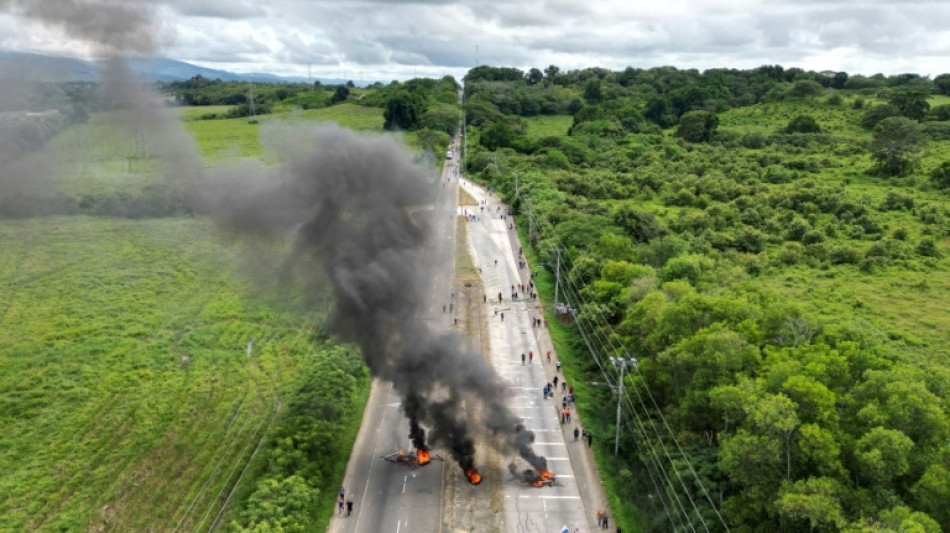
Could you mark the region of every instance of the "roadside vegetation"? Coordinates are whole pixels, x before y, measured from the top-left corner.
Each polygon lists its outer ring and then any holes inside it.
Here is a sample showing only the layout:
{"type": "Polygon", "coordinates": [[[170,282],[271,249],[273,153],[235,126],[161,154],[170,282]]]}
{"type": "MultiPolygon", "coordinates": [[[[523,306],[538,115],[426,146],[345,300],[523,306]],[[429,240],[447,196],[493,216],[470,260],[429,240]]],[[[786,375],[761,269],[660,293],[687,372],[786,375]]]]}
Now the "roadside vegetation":
{"type": "Polygon", "coordinates": [[[555,66],[527,71],[486,66],[472,69],[465,78],[468,173],[504,194],[517,212],[522,237],[531,243],[533,262],[547,269],[538,279],[542,294],[553,299],[553,269],[561,249],[561,302],[567,298],[576,313],[549,316],[569,382],[577,383],[581,417],[596,436],[594,451],[624,531],[723,530],[723,520],[734,531],[950,531],[950,360],[950,316],[944,304],[950,276],[947,259],[950,171],[950,76],[856,76],[767,66],[751,70],[597,69],[563,72],[555,66]],[[612,458],[616,394],[590,382],[616,382],[618,372],[607,356],[637,357],[638,366],[626,375],[619,459],[612,458]]]}

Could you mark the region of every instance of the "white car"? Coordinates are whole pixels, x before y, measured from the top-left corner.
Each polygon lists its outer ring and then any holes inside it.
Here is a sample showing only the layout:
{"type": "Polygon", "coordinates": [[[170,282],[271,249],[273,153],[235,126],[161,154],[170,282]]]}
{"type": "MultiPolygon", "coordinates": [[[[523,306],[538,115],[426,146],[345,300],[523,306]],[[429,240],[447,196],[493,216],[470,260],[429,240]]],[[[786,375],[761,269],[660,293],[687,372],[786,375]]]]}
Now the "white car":
{"type": "Polygon", "coordinates": [[[453,157],[453,152],[450,150],[446,152],[446,158],[447,160],[451,160],[453,157]]]}

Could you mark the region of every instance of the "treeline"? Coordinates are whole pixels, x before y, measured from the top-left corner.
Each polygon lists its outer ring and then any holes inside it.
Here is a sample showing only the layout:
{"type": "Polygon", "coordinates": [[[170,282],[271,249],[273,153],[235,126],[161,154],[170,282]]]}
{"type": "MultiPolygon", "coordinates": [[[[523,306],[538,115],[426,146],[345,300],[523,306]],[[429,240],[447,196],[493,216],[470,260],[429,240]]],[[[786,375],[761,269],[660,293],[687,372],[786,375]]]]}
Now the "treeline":
{"type": "Polygon", "coordinates": [[[253,96],[254,114],[268,114],[274,111],[275,106],[283,105],[288,108],[315,109],[346,101],[355,87],[352,81],[342,84],[323,84],[318,81],[312,84],[302,83],[253,83],[212,80],[199,75],[187,80],[156,84],[159,91],[172,97],[177,105],[196,106],[225,105],[235,106],[226,113],[220,116],[210,114],[202,118],[234,118],[252,115],[251,102],[253,96]]]}
{"type": "MultiPolygon", "coordinates": [[[[567,73],[479,67],[466,76],[469,172],[507,196],[525,226],[530,211],[532,233],[527,234],[539,263],[556,266],[559,248],[565,288],[577,310],[573,343],[576,352],[630,353],[639,359],[638,371],[624,383],[629,398],[651,392],[657,403],[638,414],[660,426],[667,421],[686,455],[660,460],[675,484],[657,489],[649,477],[656,473],[655,448],[672,444],[670,437],[624,429],[621,450],[626,460],[601,472],[616,479],[623,501],[652,516],[676,509],[676,497],[687,503],[676,530],[720,529],[717,511],[733,531],[950,531],[950,370],[937,354],[946,353],[946,341],[923,342],[918,333],[869,319],[878,312],[869,302],[814,288],[809,300],[798,301],[770,288],[768,281],[798,275],[835,279],[844,288],[855,275],[919,276],[946,271],[944,241],[950,233],[950,212],[943,191],[950,181],[950,162],[933,154],[950,154],[942,108],[927,99],[948,89],[946,74],[932,80],[914,75],[861,77],[768,66],[748,71],[680,71],[669,68],[612,72],[596,68],[567,73]],[[541,99],[541,109],[574,115],[569,132],[545,137],[528,135],[532,119],[522,99],[541,99]],[[813,311],[815,305],[844,310],[833,318],[813,311]],[[514,197],[516,172],[521,196],[514,197]]],[[[581,406],[589,424],[602,434],[613,434],[612,399],[603,396],[604,406],[581,406]]],[[[568,369],[574,382],[600,380],[600,368],[588,354],[568,369]]],[[[672,521],[644,519],[643,526],[668,532],[672,521]]],[[[916,298],[930,299],[924,280],[916,298]]],[[[932,317],[943,325],[950,317],[932,317]]]]}
{"type": "Polygon", "coordinates": [[[43,216],[69,216],[82,215],[138,219],[186,216],[195,213],[191,203],[183,193],[170,187],[159,185],[147,185],[139,193],[117,192],[72,196],[61,193],[53,194],[38,194],[15,191],[0,195],[0,218],[27,218],[43,216]]]}
{"type": "Polygon", "coordinates": [[[231,525],[234,531],[245,532],[282,531],[288,533],[301,533],[314,530],[316,525],[326,528],[335,507],[336,487],[343,476],[349,452],[337,444],[354,440],[360,419],[351,414],[359,410],[364,399],[358,393],[367,389],[368,374],[358,354],[349,349],[324,343],[317,364],[309,374],[294,377],[300,385],[282,411],[257,463],[261,465],[255,475],[256,485],[242,497],[240,516],[233,518],[231,525]]]}

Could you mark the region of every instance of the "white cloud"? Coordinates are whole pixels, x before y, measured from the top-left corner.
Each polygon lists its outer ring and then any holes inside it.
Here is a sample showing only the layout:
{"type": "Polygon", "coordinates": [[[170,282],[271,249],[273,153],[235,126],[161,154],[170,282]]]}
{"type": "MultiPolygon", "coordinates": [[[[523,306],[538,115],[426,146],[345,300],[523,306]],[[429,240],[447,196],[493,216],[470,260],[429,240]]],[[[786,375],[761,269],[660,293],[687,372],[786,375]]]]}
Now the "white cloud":
{"type": "MultiPolygon", "coordinates": [[[[671,65],[684,68],[747,68],[774,63],[816,70],[843,70],[857,74],[912,72],[935,75],[949,69],[945,59],[950,48],[950,4],[921,0],[665,0],[658,2],[635,0],[388,0],[272,0],[266,3],[249,0],[156,0],[157,28],[164,44],[161,55],[241,71],[266,71],[282,74],[304,75],[311,63],[314,76],[348,76],[384,80],[420,75],[462,74],[475,63],[477,45],[479,63],[527,67],[556,64],[565,69],[599,66],[613,68],[671,65]]],[[[88,53],[88,43],[78,46],[59,31],[20,21],[11,15],[0,15],[0,47],[26,51],[88,53]]]]}

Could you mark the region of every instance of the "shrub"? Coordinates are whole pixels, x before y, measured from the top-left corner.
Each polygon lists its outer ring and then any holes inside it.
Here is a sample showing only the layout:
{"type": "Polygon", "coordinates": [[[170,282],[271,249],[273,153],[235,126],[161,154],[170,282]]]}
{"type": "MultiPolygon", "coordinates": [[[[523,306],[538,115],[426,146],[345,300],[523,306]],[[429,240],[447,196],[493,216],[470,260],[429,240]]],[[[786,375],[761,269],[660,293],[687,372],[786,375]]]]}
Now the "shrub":
{"type": "Polygon", "coordinates": [[[832,264],[857,264],[861,259],[861,253],[855,248],[845,245],[839,245],[832,248],[829,253],[829,259],[832,264]]]}
{"type": "Polygon", "coordinates": [[[888,211],[903,210],[911,210],[914,206],[914,199],[910,196],[893,190],[888,192],[881,208],[888,211]]]}
{"type": "Polygon", "coordinates": [[[940,257],[941,254],[933,239],[928,237],[921,240],[918,244],[916,250],[919,255],[926,257],[940,257]]]}
{"type": "Polygon", "coordinates": [[[936,168],[931,172],[930,177],[931,183],[938,187],[946,189],[950,187],[950,161],[944,161],[936,168]]]}
{"type": "Polygon", "coordinates": [[[790,121],[783,131],[786,133],[819,133],[821,130],[820,126],[814,118],[808,115],[798,115],[790,121]]]}

